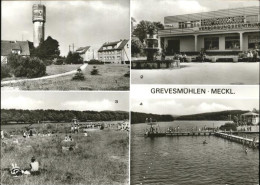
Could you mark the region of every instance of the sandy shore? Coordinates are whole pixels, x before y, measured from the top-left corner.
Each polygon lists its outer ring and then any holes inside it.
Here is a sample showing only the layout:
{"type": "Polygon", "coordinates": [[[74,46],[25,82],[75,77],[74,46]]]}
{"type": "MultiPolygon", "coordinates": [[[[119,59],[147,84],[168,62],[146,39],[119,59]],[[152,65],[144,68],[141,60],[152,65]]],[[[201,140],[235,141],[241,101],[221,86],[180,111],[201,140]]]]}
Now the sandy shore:
{"type": "Polygon", "coordinates": [[[250,85],[259,84],[259,63],[181,63],[181,69],[163,69],[141,70],[131,70],[131,83],[134,84],[224,84],[239,85],[243,84],[246,85],[250,85]],[[142,74],[143,78],[140,77],[142,74]]]}

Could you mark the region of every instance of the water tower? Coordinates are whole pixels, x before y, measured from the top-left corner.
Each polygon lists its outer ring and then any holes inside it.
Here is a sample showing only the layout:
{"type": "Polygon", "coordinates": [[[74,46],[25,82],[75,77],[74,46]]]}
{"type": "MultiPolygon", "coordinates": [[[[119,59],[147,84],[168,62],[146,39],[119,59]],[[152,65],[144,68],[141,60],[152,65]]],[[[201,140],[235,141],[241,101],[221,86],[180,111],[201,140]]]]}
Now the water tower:
{"type": "Polygon", "coordinates": [[[38,47],[40,44],[44,39],[45,26],[46,16],[46,9],[45,5],[39,4],[34,4],[32,8],[32,13],[33,31],[33,43],[34,47],[38,47]]]}

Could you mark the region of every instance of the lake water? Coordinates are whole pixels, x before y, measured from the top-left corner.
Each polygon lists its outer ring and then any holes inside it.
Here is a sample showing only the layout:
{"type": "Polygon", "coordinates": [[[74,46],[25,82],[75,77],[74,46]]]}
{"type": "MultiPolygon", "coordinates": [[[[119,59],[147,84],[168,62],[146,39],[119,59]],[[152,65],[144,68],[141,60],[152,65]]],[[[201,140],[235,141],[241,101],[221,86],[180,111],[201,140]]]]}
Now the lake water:
{"type": "MultiPolygon", "coordinates": [[[[156,184],[191,185],[228,184],[236,184],[247,185],[259,184],[259,150],[249,148],[246,155],[244,145],[213,136],[191,136],[169,137],[145,138],[143,135],[144,129],[149,127],[146,123],[131,125],[131,184],[156,184]],[[208,144],[203,146],[202,142],[206,139],[208,144]]],[[[197,127],[200,128],[205,126],[210,127],[218,127],[226,122],[214,121],[176,121],[172,122],[159,123],[161,132],[170,126],[175,127],[179,126],[181,130],[189,129],[197,127]]]]}

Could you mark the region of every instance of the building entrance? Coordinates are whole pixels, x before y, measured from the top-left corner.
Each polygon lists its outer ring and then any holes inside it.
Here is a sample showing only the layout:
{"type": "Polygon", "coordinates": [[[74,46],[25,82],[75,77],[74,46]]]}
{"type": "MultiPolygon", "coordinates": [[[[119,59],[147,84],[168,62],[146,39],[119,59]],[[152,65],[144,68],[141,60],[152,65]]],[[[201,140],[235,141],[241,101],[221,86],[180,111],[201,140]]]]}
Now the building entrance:
{"type": "Polygon", "coordinates": [[[170,54],[179,53],[180,51],[180,40],[168,40],[168,42],[167,53],[170,54]]]}

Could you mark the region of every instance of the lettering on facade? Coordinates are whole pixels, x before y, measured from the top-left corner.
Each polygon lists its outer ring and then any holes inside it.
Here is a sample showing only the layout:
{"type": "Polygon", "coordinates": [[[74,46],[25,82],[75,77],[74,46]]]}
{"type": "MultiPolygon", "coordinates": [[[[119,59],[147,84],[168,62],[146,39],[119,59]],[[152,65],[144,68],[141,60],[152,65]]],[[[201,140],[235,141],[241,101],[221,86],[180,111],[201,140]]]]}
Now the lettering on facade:
{"type": "Polygon", "coordinates": [[[199,30],[202,31],[217,30],[221,30],[225,29],[226,30],[235,29],[250,28],[260,28],[260,23],[242,23],[244,24],[239,24],[223,25],[218,25],[208,26],[200,27],[199,30]]]}

